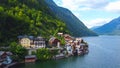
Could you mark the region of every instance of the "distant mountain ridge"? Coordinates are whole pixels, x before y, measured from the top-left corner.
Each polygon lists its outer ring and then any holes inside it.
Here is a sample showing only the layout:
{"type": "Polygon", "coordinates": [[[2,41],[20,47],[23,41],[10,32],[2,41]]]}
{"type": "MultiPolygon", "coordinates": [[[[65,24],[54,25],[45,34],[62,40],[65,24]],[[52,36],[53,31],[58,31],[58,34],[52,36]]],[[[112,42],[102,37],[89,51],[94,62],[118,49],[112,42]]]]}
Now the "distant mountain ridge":
{"type": "Polygon", "coordinates": [[[102,26],[94,26],[89,29],[93,30],[96,29],[102,26]]]}
{"type": "Polygon", "coordinates": [[[48,4],[50,9],[53,11],[56,16],[57,17],[61,20],[66,23],[67,27],[70,31],[73,36],[78,36],[76,37],[85,36],[96,36],[97,34],[90,30],[76,17],[72,12],[65,8],[60,7],[55,4],[53,0],[45,0],[47,4],[48,4]]]}
{"type": "Polygon", "coordinates": [[[114,19],[113,20],[106,24],[100,27],[93,30],[95,32],[99,34],[103,34],[114,35],[120,35],[120,17],[114,19]]]}

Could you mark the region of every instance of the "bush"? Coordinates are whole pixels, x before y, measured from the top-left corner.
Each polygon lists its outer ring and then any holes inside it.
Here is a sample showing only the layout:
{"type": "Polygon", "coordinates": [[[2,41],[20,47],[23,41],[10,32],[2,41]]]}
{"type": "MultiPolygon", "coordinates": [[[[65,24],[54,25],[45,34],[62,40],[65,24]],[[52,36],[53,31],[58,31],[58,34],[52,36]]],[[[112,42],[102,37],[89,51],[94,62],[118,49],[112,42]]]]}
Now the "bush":
{"type": "Polygon", "coordinates": [[[10,50],[13,54],[14,55],[14,59],[19,60],[23,60],[27,54],[27,50],[23,47],[22,46],[17,44],[16,42],[12,42],[10,46],[10,50]]]}
{"type": "Polygon", "coordinates": [[[52,55],[50,52],[51,51],[46,48],[41,48],[36,51],[36,55],[38,60],[44,60],[51,59],[52,55]]]}

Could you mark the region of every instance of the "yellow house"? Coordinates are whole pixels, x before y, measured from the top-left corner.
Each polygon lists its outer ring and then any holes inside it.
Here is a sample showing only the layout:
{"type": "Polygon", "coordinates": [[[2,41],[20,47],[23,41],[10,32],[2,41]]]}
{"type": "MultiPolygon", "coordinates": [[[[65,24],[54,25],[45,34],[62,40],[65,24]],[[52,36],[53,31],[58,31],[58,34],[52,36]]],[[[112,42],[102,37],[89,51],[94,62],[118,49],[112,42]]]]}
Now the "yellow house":
{"type": "Polygon", "coordinates": [[[28,36],[27,35],[23,36],[18,36],[19,42],[23,47],[28,48],[45,48],[46,46],[46,42],[44,38],[39,36],[39,37],[36,38],[32,36],[28,36]]]}
{"type": "Polygon", "coordinates": [[[28,48],[32,45],[30,45],[31,40],[28,38],[23,38],[20,40],[20,44],[24,47],[28,48]]]}

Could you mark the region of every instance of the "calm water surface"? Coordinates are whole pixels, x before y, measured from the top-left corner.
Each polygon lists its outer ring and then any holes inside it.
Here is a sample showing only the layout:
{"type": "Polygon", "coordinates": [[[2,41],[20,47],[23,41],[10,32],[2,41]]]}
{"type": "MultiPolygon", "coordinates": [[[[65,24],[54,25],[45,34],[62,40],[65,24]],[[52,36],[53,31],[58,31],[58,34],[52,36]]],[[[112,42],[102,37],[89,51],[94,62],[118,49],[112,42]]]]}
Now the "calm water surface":
{"type": "Polygon", "coordinates": [[[83,39],[89,43],[89,52],[90,50],[89,54],[82,56],[70,57],[65,59],[55,60],[48,61],[44,62],[39,62],[33,63],[21,64],[14,68],[120,68],[120,36],[100,36],[98,37],[86,37],[83,39]]]}

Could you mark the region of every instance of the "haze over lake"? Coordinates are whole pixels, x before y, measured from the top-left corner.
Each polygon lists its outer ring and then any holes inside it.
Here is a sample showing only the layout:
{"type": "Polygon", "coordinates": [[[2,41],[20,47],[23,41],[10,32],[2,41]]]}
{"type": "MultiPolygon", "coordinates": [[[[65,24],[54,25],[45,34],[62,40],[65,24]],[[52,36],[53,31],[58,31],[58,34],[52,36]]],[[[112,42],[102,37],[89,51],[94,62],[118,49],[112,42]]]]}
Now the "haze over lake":
{"type": "Polygon", "coordinates": [[[18,66],[16,67],[19,68],[120,68],[120,36],[101,36],[97,37],[85,37],[84,40],[88,42],[89,46],[89,53],[87,55],[81,56],[76,56],[63,59],[57,60],[53,60],[42,62],[31,63],[21,64],[18,66]]]}

